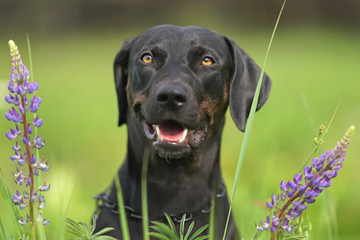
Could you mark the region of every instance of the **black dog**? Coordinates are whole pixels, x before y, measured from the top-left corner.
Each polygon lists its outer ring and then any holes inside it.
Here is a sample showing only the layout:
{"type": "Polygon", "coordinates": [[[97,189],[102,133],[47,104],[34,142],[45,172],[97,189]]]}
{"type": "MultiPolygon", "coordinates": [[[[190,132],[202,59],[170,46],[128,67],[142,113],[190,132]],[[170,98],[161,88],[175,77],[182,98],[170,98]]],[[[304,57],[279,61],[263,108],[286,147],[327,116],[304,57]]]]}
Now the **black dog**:
{"type": "MultiPolygon", "coordinates": [[[[115,81],[120,115],[119,125],[126,123],[128,128],[128,142],[126,160],[118,172],[127,212],[131,239],[142,239],[141,200],[141,171],[144,149],[149,148],[147,188],[150,221],[165,221],[164,213],[169,214],[175,222],[178,222],[183,214],[187,214],[186,226],[195,221],[195,230],[209,223],[212,196],[215,201],[215,239],[222,239],[229,207],[227,198],[220,171],[219,159],[221,136],[225,119],[225,113],[229,105],[232,118],[239,129],[244,131],[260,72],[259,68],[250,57],[231,40],[210,30],[199,27],[180,27],[165,25],[152,28],[139,36],[125,41],[114,62],[115,81]]],[[[97,221],[97,231],[105,227],[114,227],[110,234],[118,239],[122,239],[117,206],[116,188],[113,183],[110,194],[103,194],[97,197],[102,200],[97,221]]],[[[257,110],[261,107],[268,98],[271,82],[266,74],[263,79],[257,110]]],[[[235,239],[237,235],[235,224],[231,217],[227,232],[226,239],[235,239]]]]}

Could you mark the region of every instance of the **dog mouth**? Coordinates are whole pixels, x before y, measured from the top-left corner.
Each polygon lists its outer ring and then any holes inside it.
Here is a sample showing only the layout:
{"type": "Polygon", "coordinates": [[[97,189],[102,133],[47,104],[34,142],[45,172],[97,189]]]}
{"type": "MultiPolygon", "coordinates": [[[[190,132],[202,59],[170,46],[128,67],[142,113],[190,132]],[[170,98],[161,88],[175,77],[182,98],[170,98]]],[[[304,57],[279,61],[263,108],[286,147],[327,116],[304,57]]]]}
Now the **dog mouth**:
{"type": "Polygon", "coordinates": [[[192,148],[197,147],[204,139],[206,135],[207,131],[207,124],[205,123],[196,129],[191,130],[185,127],[177,121],[173,120],[167,120],[163,121],[158,124],[149,124],[147,121],[143,120],[141,122],[144,129],[145,134],[148,140],[153,143],[153,145],[158,152],[161,157],[172,158],[180,158],[190,154],[192,148]]]}

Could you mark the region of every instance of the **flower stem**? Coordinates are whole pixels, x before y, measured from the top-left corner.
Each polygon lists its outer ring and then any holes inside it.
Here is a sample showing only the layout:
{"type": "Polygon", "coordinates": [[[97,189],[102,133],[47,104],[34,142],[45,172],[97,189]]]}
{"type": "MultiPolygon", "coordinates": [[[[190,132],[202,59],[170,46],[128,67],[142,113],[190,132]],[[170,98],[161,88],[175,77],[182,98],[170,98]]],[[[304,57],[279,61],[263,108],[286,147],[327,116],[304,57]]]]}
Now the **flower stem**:
{"type": "MultiPolygon", "coordinates": [[[[29,206],[29,210],[30,222],[31,230],[32,240],[36,240],[35,228],[34,213],[34,205],[32,200],[32,196],[34,192],[34,175],[31,160],[31,154],[30,147],[28,143],[26,143],[26,156],[28,164],[29,169],[30,185],[30,189],[29,206]]],[[[22,114],[23,123],[24,131],[24,139],[28,139],[27,125],[26,116],[26,112],[22,114]]],[[[21,96],[22,105],[25,107],[25,96],[21,96]]]]}

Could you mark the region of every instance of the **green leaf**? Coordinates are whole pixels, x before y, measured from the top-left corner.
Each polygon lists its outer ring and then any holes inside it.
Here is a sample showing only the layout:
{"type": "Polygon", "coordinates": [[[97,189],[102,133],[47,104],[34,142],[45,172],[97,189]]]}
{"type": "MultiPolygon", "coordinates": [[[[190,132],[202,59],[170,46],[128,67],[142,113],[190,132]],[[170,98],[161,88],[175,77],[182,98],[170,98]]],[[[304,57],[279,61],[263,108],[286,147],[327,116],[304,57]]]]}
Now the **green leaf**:
{"type": "MultiPolygon", "coordinates": [[[[72,234],[78,237],[82,240],[106,239],[109,240],[115,240],[115,238],[109,236],[101,235],[103,234],[112,230],[114,229],[110,227],[106,228],[105,228],[94,234],[94,232],[96,225],[97,224],[93,224],[91,231],[88,226],[88,225],[82,222],[76,222],[70,218],[66,218],[67,227],[67,231],[72,234]]],[[[95,219],[93,216],[93,222],[95,223],[95,219]]]]}
{"type": "Polygon", "coordinates": [[[302,235],[295,235],[293,236],[281,238],[285,240],[292,239],[296,239],[294,240],[299,239],[305,239],[309,237],[302,235]]]}
{"type": "Polygon", "coordinates": [[[170,239],[172,239],[171,235],[172,234],[166,231],[160,227],[156,226],[152,226],[149,228],[153,230],[157,232],[154,232],[162,235],[170,239]]]}
{"type": "Polygon", "coordinates": [[[168,222],[170,227],[171,227],[172,231],[176,231],[175,228],[174,224],[170,216],[166,213],[164,213],[166,218],[168,222]]]}
{"type": "Polygon", "coordinates": [[[88,224],[86,224],[82,222],[77,223],[79,224],[80,227],[81,225],[80,229],[85,237],[88,239],[90,239],[90,234],[89,229],[87,225],[88,224]]]}
{"type": "Polygon", "coordinates": [[[147,176],[148,166],[149,154],[149,150],[150,149],[146,148],[144,149],[142,167],[141,186],[141,192],[142,212],[142,216],[143,232],[144,240],[149,240],[149,224],[148,211],[147,192],[147,176]]]}
{"type": "MultiPolygon", "coordinates": [[[[84,239],[90,239],[87,236],[86,230],[84,229],[84,225],[87,225],[85,224],[80,222],[78,223],[73,220],[69,218],[66,218],[66,222],[68,225],[68,232],[77,236],[84,239]]],[[[87,226],[86,227],[87,229],[87,226]]]]}
{"type": "Polygon", "coordinates": [[[2,239],[6,239],[5,234],[6,236],[5,231],[5,230],[2,223],[1,218],[0,219],[0,230],[1,236],[0,234],[1,238],[2,239]]]}
{"type": "Polygon", "coordinates": [[[173,240],[167,236],[160,233],[150,232],[149,235],[150,236],[157,239],[164,240],[173,240]]]}
{"type": "Polygon", "coordinates": [[[119,212],[120,221],[122,233],[122,236],[124,240],[130,240],[130,236],[126,213],[124,205],[122,190],[120,183],[120,181],[117,174],[116,175],[114,179],[117,192],[117,196],[119,212]]]}
{"type": "Polygon", "coordinates": [[[210,240],[215,240],[214,237],[215,221],[214,214],[215,216],[215,202],[216,192],[214,192],[212,198],[211,205],[210,218],[209,227],[208,231],[209,237],[210,240]]]}
{"type": "Polygon", "coordinates": [[[171,229],[170,227],[163,223],[159,222],[151,222],[156,226],[151,226],[151,228],[157,231],[162,234],[167,236],[171,239],[178,239],[178,237],[175,229],[171,229]]]}
{"type": "Polygon", "coordinates": [[[188,239],[193,228],[195,223],[193,222],[192,222],[189,227],[185,236],[184,240],[188,240],[188,239]]]}
{"type": "Polygon", "coordinates": [[[183,240],[184,227],[186,216],[186,215],[185,213],[182,217],[180,224],[180,240],[183,240]]]}
{"type": "Polygon", "coordinates": [[[206,229],[208,226],[208,224],[204,226],[199,229],[193,234],[189,240],[193,240],[198,239],[196,237],[206,230],[206,229]]]}
{"type": "Polygon", "coordinates": [[[18,222],[19,217],[20,219],[20,215],[18,209],[13,203],[11,196],[11,194],[6,184],[4,175],[2,171],[2,169],[0,169],[1,176],[0,181],[0,191],[2,195],[4,200],[6,201],[6,207],[8,208],[9,212],[12,212],[14,217],[13,219],[12,219],[17,228],[18,235],[23,235],[24,233],[19,223],[18,222]]]}
{"type": "Polygon", "coordinates": [[[94,214],[92,217],[92,223],[91,236],[93,236],[93,234],[96,228],[96,217],[94,214]]]}
{"type": "Polygon", "coordinates": [[[78,224],[73,220],[69,218],[66,218],[65,220],[67,224],[69,224],[74,227],[78,227],[78,224]]]}
{"type": "Polygon", "coordinates": [[[198,237],[193,240],[202,240],[207,239],[210,237],[206,235],[204,236],[198,237]]]}
{"type": "Polygon", "coordinates": [[[99,240],[115,240],[117,239],[109,236],[98,236],[90,239],[99,240]]]}
{"type": "Polygon", "coordinates": [[[113,230],[115,228],[109,227],[102,229],[96,233],[91,235],[93,236],[91,237],[97,237],[108,232],[113,230]]]}
{"type": "Polygon", "coordinates": [[[46,240],[46,236],[45,232],[44,225],[40,223],[41,224],[38,224],[36,225],[37,235],[38,238],[36,239],[42,240],[46,240]]]}

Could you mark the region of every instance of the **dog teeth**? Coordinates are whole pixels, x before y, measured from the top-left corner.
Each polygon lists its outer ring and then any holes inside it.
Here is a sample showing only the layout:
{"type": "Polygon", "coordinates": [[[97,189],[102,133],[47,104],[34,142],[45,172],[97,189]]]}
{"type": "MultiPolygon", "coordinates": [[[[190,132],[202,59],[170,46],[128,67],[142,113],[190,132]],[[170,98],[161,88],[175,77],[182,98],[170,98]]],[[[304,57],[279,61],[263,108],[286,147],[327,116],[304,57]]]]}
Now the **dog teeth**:
{"type": "Polygon", "coordinates": [[[186,129],[183,131],[183,135],[179,142],[184,142],[188,132],[188,129],[186,129]]]}
{"type": "Polygon", "coordinates": [[[156,129],[157,136],[159,139],[159,140],[163,141],[162,137],[161,136],[159,125],[155,125],[155,129],[156,129]]]}

